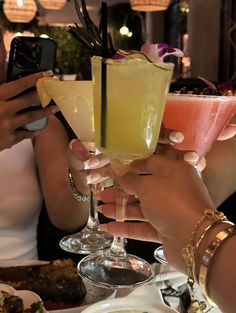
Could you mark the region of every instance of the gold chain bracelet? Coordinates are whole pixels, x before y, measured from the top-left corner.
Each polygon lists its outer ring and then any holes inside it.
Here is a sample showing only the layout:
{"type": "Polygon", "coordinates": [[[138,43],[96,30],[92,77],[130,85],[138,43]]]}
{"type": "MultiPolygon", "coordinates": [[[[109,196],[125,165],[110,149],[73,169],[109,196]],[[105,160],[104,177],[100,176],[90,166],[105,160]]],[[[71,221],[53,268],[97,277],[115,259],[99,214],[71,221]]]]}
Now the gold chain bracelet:
{"type": "MultiPolygon", "coordinates": [[[[194,227],[190,240],[186,247],[184,247],[182,251],[182,255],[185,261],[186,267],[187,265],[189,275],[192,280],[196,274],[193,273],[193,269],[195,269],[195,256],[196,250],[195,245],[196,239],[196,235],[202,223],[206,220],[212,220],[213,222],[218,221],[223,221],[227,220],[224,214],[221,212],[211,209],[205,209],[203,215],[199,220],[194,227]]],[[[209,229],[208,225],[205,230],[209,229]]],[[[200,237],[202,241],[203,237],[200,237]]],[[[205,233],[206,235],[206,230],[205,233]]]]}

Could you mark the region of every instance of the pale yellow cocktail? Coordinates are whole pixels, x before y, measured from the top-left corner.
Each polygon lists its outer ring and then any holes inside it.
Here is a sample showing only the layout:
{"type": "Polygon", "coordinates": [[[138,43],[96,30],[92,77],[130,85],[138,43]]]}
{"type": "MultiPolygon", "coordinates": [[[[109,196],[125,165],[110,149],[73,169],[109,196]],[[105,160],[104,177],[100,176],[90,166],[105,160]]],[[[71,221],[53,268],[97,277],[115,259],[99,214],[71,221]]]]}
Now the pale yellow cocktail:
{"type": "Polygon", "coordinates": [[[57,79],[53,78],[43,78],[38,81],[37,86],[39,94],[41,101],[44,106],[48,104],[52,98],[60,109],[65,118],[79,139],[85,143],[95,143],[94,122],[93,102],[93,98],[92,81],[61,81],[57,79]],[[45,103],[44,103],[43,99],[47,96],[45,103]]]}
{"type": "Polygon", "coordinates": [[[174,65],[171,63],[165,63],[161,62],[154,64],[145,60],[136,58],[124,61],[120,61],[108,59],[105,60],[106,64],[106,103],[103,103],[101,92],[101,57],[92,57],[92,69],[94,92],[94,106],[96,138],[96,146],[105,154],[115,159],[127,162],[137,159],[148,157],[153,153],[156,147],[164,109],[166,96],[168,92],[174,65]]]}

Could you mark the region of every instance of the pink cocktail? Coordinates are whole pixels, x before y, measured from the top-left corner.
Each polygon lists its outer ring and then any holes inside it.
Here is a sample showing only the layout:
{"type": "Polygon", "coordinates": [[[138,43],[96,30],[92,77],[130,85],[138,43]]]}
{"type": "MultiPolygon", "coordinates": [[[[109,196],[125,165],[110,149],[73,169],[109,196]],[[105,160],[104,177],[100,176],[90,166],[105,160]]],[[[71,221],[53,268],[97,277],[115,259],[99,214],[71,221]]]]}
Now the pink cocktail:
{"type": "Polygon", "coordinates": [[[214,96],[204,95],[182,94],[168,94],[163,120],[163,123],[166,128],[178,130],[184,134],[184,138],[183,142],[179,144],[175,144],[176,149],[181,150],[196,151],[200,158],[204,157],[211,148],[212,144],[217,138],[220,133],[236,112],[236,97],[232,96],[214,96]]]}

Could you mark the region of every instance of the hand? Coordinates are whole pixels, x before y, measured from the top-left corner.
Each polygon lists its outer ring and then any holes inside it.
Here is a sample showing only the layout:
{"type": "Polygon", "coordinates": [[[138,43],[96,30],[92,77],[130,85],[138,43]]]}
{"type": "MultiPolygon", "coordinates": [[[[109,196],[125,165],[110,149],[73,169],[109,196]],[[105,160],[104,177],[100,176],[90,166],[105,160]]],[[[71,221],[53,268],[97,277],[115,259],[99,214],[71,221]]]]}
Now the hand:
{"type": "MultiPolygon", "coordinates": [[[[113,221],[103,225],[100,225],[101,228],[111,233],[116,236],[126,237],[137,240],[149,241],[162,243],[162,239],[160,235],[156,229],[150,224],[143,214],[140,205],[139,201],[134,197],[130,195],[126,210],[124,218],[125,222],[113,221]],[[126,222],[131,221],[133,222],[126,222]]],[[[102,204],[97,207],[97,211],[101,213],[107,217],[112,219],[116,219],[116,188],[112,187],[104,190],[99,194],[99,199],[105,204],[102,204]]]]}
{"type": "MultiPolygon", "coordinates": [[[[140,203],[128,207],[126,214],[129,218],[135,217],[149,222],[148,230],[141,225],[138,228],[137,224],[127,223],[119,223],[120,227],[116,222],[109,223],[105,228],[113,234],[140,239],[146,240],[149,239],[162,242],[167,260],[174,266],[182,270],[185,268],[182,257],[182,249],[188,243],[195,225],[202,215],[205,208],[213,208],[214,206],[209,196],[205,186],[193,167],[182,160],[176,159],[174,151],[169,150],[165,155],[154,155],[147,159],[143,160],[135,161],[130,165],[130,169],[124,176],[120,177],[122,163],[118,169],[112,164],[113,169],[118,176],[116,178],[120,186],[129,194],[139,199],[140,203]],[[141,175],[138,173],[149,173],[149,175],[141,175]]],[[[102,212],[107,214],[108,210],[115,211],[115,204],[112,202],[114,198],[111,194],[107,195],[107,190],[100,193],[100,199],[105,202],[102,207],[102,212]]],[[[109,213],[112,217],[115,213],[109,213]]]]}
{"type": "Polygon", "coordinates": [[[7,83],[0,84],[0,151],[4,149],[8,148],[26,138],[31,138],[35,136],[35,132],[28,131],[24,130],[18,130],[18,128],[23,127],[25,124],[30,123],[39,119],[53,114],[58,111],[56,107],[52,106],[47,108],[18,114],[19,111],[28,107],[39,101],[36,91],[28,93],[24,95],[19,95],[20,93],[29,88],[34,86],[36,82],[40,77],[45,76],[51,76],[51,71],[43,73],[38,73],[7,83]]]}
{"type": "Polygon", "coordinates": [[[89,192],[88,184],[96,183],[99,191],[103,186],[104,182],[109,179],[108,172],[109,174],[109,168],[108,164],[110,163],[110,159],[106,157],[101,153],[94,155],[90,155],[83,144],[77,139],[73,139],[70,143],[67,155],[71,171],[76,188],[83,194],[88,194],[89,192]]]}
{"type": "MultiPolygon", "coordinates": [[[[157,145],[164,144],[168,144],[172,145],[176,143],[180,143],[184,140],[184,135],[180,132],[173,130],[166,129],[162,126],[159,138],[159,144],[157,145]]],[[[198,172],[202,172],[205,169],[206,165],[206,159],[204,158],[203,157],[200,161],[198,154],[194,151],[188,151],[186,152],[182,152],[183,156],[183,159],[188,163],[193,165],[197,168],[198,172]]],[[[235,136],[236,132],[236,124],[231,123],[227,125],[226,126],[219,135],[217,139],[219,141],[224,141],[230,139],[235,136]]],[[[157,148],[157,152],[158,154],[158,150],[157,148]]]]}

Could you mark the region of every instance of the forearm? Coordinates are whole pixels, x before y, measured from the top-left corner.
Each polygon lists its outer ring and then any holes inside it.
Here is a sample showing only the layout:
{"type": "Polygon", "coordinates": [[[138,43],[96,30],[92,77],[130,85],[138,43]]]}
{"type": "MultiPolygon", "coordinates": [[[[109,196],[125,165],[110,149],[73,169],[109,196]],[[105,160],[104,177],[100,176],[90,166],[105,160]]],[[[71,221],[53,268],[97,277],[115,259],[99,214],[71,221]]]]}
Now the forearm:
{"type": "MultiPolygon", "coordinates": [[[[218,248],[212,258],[212,260],[209,266],[208,271],[206,284],[209,296],[217,305],[224,313],[231,313],[235,312],[236,303],[235,292],[235,284],[236,274],[235,270],[236,254],[235,245],[236,247],[236,236],[232,235],[223,241],[218,248]]],[[[209,236],[205,239],[200,247],[197,260],[196,261],[198,266],[196,271],[200,271],[199,270],[200,263],[205,252],[210,243],[215,239],[216,234],[223,230],[227,229],[228,226],[225,224],[220,224],[211,231],[209,236]]]]}
{"type": "Polygon", "coordinates": [[[46,128],[36,137],[34,145],[37,164],[38,166],[40,181],[49,216],[53,224],[59,228],[68,231],[73,231],[86,223],[88,212],[89,202],[77,201],[73,196],[69,186],[69,182],[67,173],[69,166],[66,155],[69,143],[66,133],[60,122],[54,117],[49,119],[49,122],[46,128]]]}
{"type": "Polygon", "coordinates": [[[236,190],[236,169],[235,165],[236,157],[236,136],[231,139],[221,142],[216,142],[207,156],[206,160],[207,162],[206,167],[202,174],[202,177],[207,187],[211,197],[216,207],[217,207],[226,199],[236,190]]]}
{"type": "Polygon", "coordinates": [[[73,196],[71,191],[69,187],[69,182],[60,190],[58,197],[54,197],[53,199],[47,199],[46,204],[48,209],[48,213],[51,220],[54,225],[59,228],[66,231],[74,231],[79,228],[86,224],[88,216],[89,205],[90,205],[88,197],[85,197],[86,201],[77,201],[73,196]]]}

